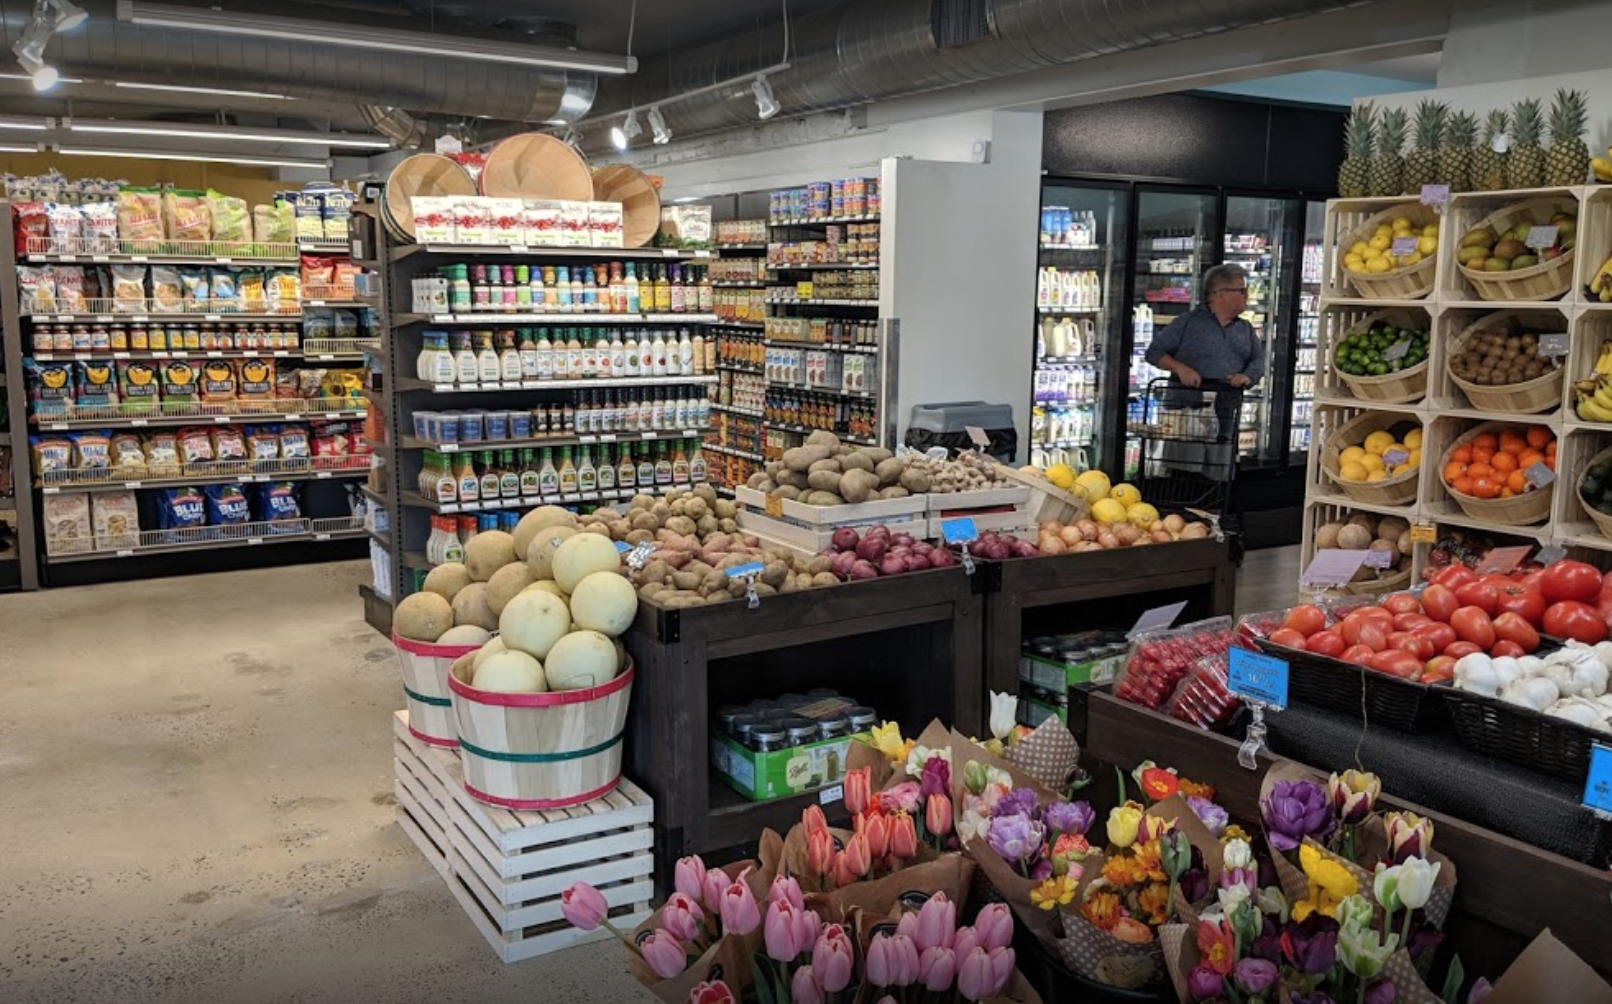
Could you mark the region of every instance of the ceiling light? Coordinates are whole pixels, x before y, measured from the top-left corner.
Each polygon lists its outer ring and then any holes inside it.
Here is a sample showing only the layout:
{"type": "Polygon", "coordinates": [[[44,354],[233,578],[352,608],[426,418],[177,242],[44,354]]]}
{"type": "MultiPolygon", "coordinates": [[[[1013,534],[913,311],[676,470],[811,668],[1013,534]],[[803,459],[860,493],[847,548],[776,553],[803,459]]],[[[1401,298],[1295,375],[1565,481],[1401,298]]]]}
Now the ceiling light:
{"type": "Polygon", "coordinates": [[[35,57],[27,53],[18,53],[18,63],[28,72],[33,88],[37,91],[46,91],[55,86],[60,80],[59,71],[35,57]]]}
{"type": "Polygon", "coordinates": [[[647,116],[653,136],[653,143],[657,145],[665,145],[670,141],[672,135],[658,106],[651,106],[648,111],[647,116]]]}
{"type": "Polygon", "coordinates": [[[757,104],[759,118],[764,121],[776,115],[780,108],[766,75],[762,73],[755,78],[751,88],[757,104]]]}
{"type": "Polygon", "coordinates": [[[118,88],[201,94],[208,95],[257,99],[288,100],[296,100],[289,95],[250,91],[182,85],[155,84],[123,81],[118,81],[113,84],[118,88]]]}
{"type": "Polygon", "coordinates": [[[88,15],[85,11],[68,0],[44,0],[46,6],[54,10],[53,27],[54,31],[59,32],[70,30],[79,26],[87,19],[88,15]]]}
{"type": "Polygon", "coordinates": [[[0,153],[39,153],[41,148],[39,144],[0,144],[0,153]]]}
{"type": "Polygon", "coordinates": [[[0,115],[0,129],[15,130],[36,130],[40,131],[47,130],[53,127],[53,122],[47,118],[40,118],[36,119],[19,116],[8,116],[0,115]]]}
{"type": "Polygon", "coordinates": [[[174,123],[73,119],[64,121],[65,127],[74,132],[127,135],[163,136],[288,144],[304,144],[343,148],[388,149],[392,142],[383,136],[333,133],[299,130],[259,129],[174,123]]]}
{"type": "Polygon", "coordinates": [[[259,157],[189,151],[166,151],[133,149],[80,147],[64,145],[56,148],[56,152],[65,155],[77,155],[184,161],[197,161],[238,164],[252,166],[271,166],[328,169],[330,161],[323,159],[284,157],[259,157]]]}
{"type": "MultiPolygon", "coordinates": [[[[0,73],[0,80],[32,81],[32,76],[28,74],[14,73],[0,73]]],[[[74,78],[58,75],[58,83],[65,84],[81,84],[85,82],[82,78],[74,78]]]]}
{"type": "Polygon", "coordinates": [[[619,150],[624,151],[629,147],[630,141],[642,133],[642,129],[637,120],[635,111],[629,111],[622,125],[611,129],[611,137],[613,145],[619,150]]]}
{"type": "Polygon", "coordinates": [[[12,48],[20,66],[28,73],[34,88],[39,91],[47,90],[59,81],[59,72],[44,62],[45,48],[54,31],[53,23],[42,5],[36,9],[34,17],[12,48]]]}
{"type": "Polygon", "coordinates": [[[283,39],[296,42],[557,68],[609,74],[629,74],[637,70],[636,57],[462,37],[451,38],[426,32],[398,31],[355,25],[272,17],[200,7],[177,6],[136,0],[118,0],[118,21],[170,29],[283,39]]]}

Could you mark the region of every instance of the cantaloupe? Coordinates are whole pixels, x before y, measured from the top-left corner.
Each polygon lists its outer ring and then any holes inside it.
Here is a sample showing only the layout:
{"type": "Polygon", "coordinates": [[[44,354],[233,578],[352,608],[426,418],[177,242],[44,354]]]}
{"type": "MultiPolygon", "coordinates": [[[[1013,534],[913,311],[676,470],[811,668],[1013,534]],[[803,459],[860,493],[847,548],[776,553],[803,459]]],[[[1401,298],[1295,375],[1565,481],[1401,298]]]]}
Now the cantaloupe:
{"type": "Polygon", "coordinates": [[[566,601],[568,597],[553,579],[544,579],[535,582],[525,588],[521,592],[542,591],[566,601]]]}
{"type": "Polygon", "coordinates": [[[630,581],[615,571],[590,573],[578,583],[569,603],[575,623],[584,629],[596,631],[613,638],[622,634],[632,624],[638,605],[638,596],[630,581]]]}
{"type": "Polygon", "coordinates": [[[473,659],[473,667],[478,668],[487,658],[507,650],[500,636],[493,636],[478,650],[473,659]]]}
{"type": "Polygon", "coordinates": [[[454,625],[454,609],[447,599],[435,592],[419,592],[406,597],[396,606],[393,617],[393,629],[399,636],[417,641],[434,642],[454,625]]]}
{"type": "Polygon", "coordinates": [[[452,603],[452,607],[455,626],[472,625],[483,628],[489,632],[498,628],[498,618],[492,611],[488,603],[487,587],[485,583],[474,582],[460,590],[452,603]]]}
{"type": "Polygon", "coordinates": [[[488,630],[478,625],[464,624],[450,629],[437,639],[437,644],[442,645],[471,646],[480,646],[488,642],[492,636],[488,630]]]}
{"type": "Polygon", "coordinates": [[[552,647],[569,629],[571,617],[565,601],[545,591],[529,590],[519,594],[508,603],[498,621],[500,634],[506,648],[520,650],[540,660],[546,659],[552,647]]]}
{"type": "Polygon", "coordinates": [[[1332,549],[1337,547],[1338,535],[1343,528],[1344,524],[1335,522],[1328,522],[1317,529],[1315,539],[1315,548],[1320,549],[1332,549]]]}
{"type": "Polygon", "coordinates": [[[545,663],[549,686],[553,690],[574,690],[597,686],[616,678],[618,659],[616,649],[611,639],[597,632],[585,630],[563,636],[553,647],[545,663]]]}
{"type": "Polygon", "coordinates": [[[557,506],[541,506],[527,513],[517,524],[513,536],[516,556],[524,560],[528,555],[530,543],[540,530],[552,526],[563,526],[573,528],[577,525],[576,516],[568,510],[557,506]]]}
{"type": "Polygon", "coordinates": [[[481,531],[466,544],[465,565],[473,581],[485,583],[500,569],[516,560],[513,536],[503,531],[481,531]]]}
{"type": "Polygon", "coordinates": [[[526,555],[527,564],[535,580],[552,579],[552,565],[554,553],[563,542],[579,532],[577,528],[570,526],[552,526],[539,529],[530,542],[526,555]]]}
{"type": "Polygon", "coordinates": [[[532,584],[535,578],[526,564],[518,561],[500,568],[487,583],[487,596],[488,604],[494,616],[499,616],[510,599],[532,584]]]}
{"type": "Polygon", "coordinates": [[[620,570],[621,557],[613,541],[607,536],[589,533],[581,533],[564,541],[555,551],[552,566],[552,577],[567,594],[573,593],[577,584],[586,576],[595,572],[620,570]]]}
{"type": "Polygon", "coordinates": [[[433,568],[427,575],[423,585],[424,591],[438,594],[451,602],[461,588],[469,584],[472,580],[468,570],[462,562],[448,562],[433,568]]]}
{"type": "Polygon", "coordinates": [[[1336,539],[1336,544],[1338,548],[1349,550],[1366,550],[1373,540],[1373,536],[1370,530],[1363,526],[1351,523],[1341,528],[1336,539]]]}
{"type": "Polygon", "coordinates": [[[475,669],[472,686],[479,690],[510,693],[531,693],[544,692],[549,689],[544,666],[536,659],[522,651],[504,651],[491,656],[475,669]]]}

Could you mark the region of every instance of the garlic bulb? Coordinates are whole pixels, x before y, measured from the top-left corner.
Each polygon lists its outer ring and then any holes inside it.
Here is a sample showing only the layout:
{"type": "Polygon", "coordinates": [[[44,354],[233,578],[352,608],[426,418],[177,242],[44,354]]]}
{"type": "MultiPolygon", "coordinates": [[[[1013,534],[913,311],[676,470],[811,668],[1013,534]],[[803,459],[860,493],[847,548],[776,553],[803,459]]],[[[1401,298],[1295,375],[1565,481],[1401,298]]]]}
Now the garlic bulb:
{"type": "Polygon", "coordinates": [[[1502,689],[1526,675],[1523,670],[1520,661],[1513,657],[1502,656],[1493,659],[1493,669],[1497,679],[1497,688],[1502,689]]]}
{"type": "Polygon", "coordinates": [[[1495,671],[1494,662],[1490,657],[1480,652],[1468,654],[1457,661],[1454,667],[1454,685],[1458,689],[1488,697],[1496,697],[1502,685],[1495,671]]]}
{"type": "Polygon", "coordinates": [[[1542,658],[1532,655],[1526,655],[1516,659],[1524,676],[1533,676],[1538,674],[1546,663],[1542,658]]]}
{"type": "Polygon", "coordinates": [[[1567,697],[1555,702],[1545,709],[1545,714],[1566,719],[1580,725],[1602,731],[1612,731],[1608,724],[1606,710],[1599,702],[1578,697],[1567,697]]]}
{"type": "Polygon", "coordinates": [[[1596,698],[1597,703],[1607,709],[1609,716],[1612,716],[1612,693],[1607,693],[1596,698]]]}
{"type": "Polygon", "coordinates": [[[1556,685],[1550,680],[1544,677],[1535,677],[1516,680],[1500,691],[1500,700],[1541,711],[1559,699],[1560,693],[1556,685]]]}
{"type": "Polygon", "coordinates": [[[1593,650],[1603,663],[1612,669],[1612,641],[1602,641],[1597,643],[1593,646],[1593,650]]]}
{"type": "Polygon", "coordinates": [[[1552,680],[1564,696],[1596,697],[1606,692],[1608,685],[1608,670],[1593,650],[1584,645],[1553,653],[1541,675],[1552,680]]]}

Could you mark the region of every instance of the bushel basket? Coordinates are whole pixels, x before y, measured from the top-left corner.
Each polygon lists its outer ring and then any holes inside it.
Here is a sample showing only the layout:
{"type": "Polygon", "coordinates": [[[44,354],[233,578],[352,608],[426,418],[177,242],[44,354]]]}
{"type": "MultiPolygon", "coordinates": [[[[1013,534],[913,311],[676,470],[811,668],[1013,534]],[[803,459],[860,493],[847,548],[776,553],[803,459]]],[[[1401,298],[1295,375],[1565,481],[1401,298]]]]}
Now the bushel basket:
{"type": "MultiPolygon", "coordinates": [[[[1500,272],[1477,270],[1457,263],[1460,272],[1470,283],[1480,299],[1487,301],[1541,301],[1558,299],[1572,288],[1576,247],[1555,258],[1524,269],[1500,272]]],[[[1472,229],[1489,225],[1499,234],[1525,221],[1547,220],[1558,211],[1579,212],[1578,201],[1570,196],[1552,196],[1516,203],[1491,214],[1478,222],[1472,229]]]]}
{"type": "MultiPolygon", "coordinates": [[[[1545,521],[1549,516],[1556,481],[1546,486],[1507,498],[1482,499],[1457,492],[1446,486],[1450,496],[1471,519],[1504,526],[1525,526],[1545,521]]],[[[1459,436],[1443,453],[1439,461],[1438,469],[1441,473],[1448,464],[1454,451],[1483,432],[1499,433],[1507,423],[1492,421],[1480,423],[1459,436]]]]}
{"type": "Polygon", "coordinates": [[[1612,735],[1525,707],[1451,688],[1443,692],[1456,733],[1462,744],[1476,752],[1525,766],[1582,785],[1587,774],[1592,745],[1612,741],[1612,735]]]}
{"type": "MultiPolygon", "coordinates": [[[[1347,282],[1358,291],[1362,299],[1375,300],[1414,299],[1425,297],[1432,289],[1434,284],[1436,254],[1425,257],[1415,264],[1381,273],[1344,271],[1347,282]]],[[[1378,226],[1402,217],[1409,220],[1417,232],[1427,225],[1438,222],[1438,215],[1432,208],[1417,201],[1411,201],[1390,207],[1372,215],[1346,237],[1337,251],[1340,260],[1345,252],[1357,242],[1369,242],[1378,226]]]]}
{"type": "Polygon", "coordinates": [[[1561,405],[1565,368],[1559,364],[1554,371],[1533,379],[1518,383],[1496,386],[1473,383],[1456,375],[1454,362],[1470,339],[1496,327],[1505,326],[1509,332],[1515,330],[1511,322],[1532,312],[1511,310],[1496,312],[1485,316],[1463,330],[1451,341],[1447,355],[1447,367],[1451,381],[1463,391],[1475,409],[1485,411],[1502,412],[1510,414],[1531,414],[1553,410],[1561,405]]]}
{"type": "MultiPolygon", "coordinates": [[[[1612,541],[1612,517],[1597,510],[1586,501],[1581,493],[1579,486],[1575,485],[1573,489],[1576,498],[1583,509],[1600,531],[1603,536],[1612,541]]],[[[1582,468],[1587,470],[1599,463],[1612,461],[1612,446],[1597,452],[1582,468]]]]}
{"type": "Polygon", "coordinates": [[[1329,437],[1321,456],[1322,471],[1346,496],[1359,501],[1381,505],[1398,505],[1413,502],[1417,496],[1419,473],[1416,469],[1375,482],[1348,481],[1340,476],[1341,454],[1347,445],[1359,445],[1373,432],[1387,430],[1399,421],[1421,422],[1416,416],[1384,412],[1366,412],[1348,421],[1329,437]]]}
{"type": "Polygon", "coordinates": [[[397,654],[408,711],[408,727],[414,737],[430,745],[447,748],[457,748],[456,729],[451,704],[449,681],[452,665],[458,660],[477,651],[481,646],[444,645],[415,641],[393,633],[392,639],[397,654]]]}
{"type": "MultiPolygon", "coordinates": [[[[1430,363],[1430,357],[1412,367],[1380,376],[1358,376],[1345,373],[1329,358],[1325,362],[1356,398],[1381,403],[1408,403],[1421,400],[1426,394],[1430,363]]],[[[1419,327],[1428,323],[1426,316],[1414,311],[1400,308],[1377,311],[1365,317],[1344,332],[1343,337],[1366,329],[1380,321],[1399,327],[1419,327]]],[[[1336,353],[1338,345],[1332,345],[1332,352],[1336,353]]]]}
{"type": "Polygon", "coordinates": [[[1366,723],[1368,727],[1378,725],[1402,732],[1420,734],[1441,730],[1449,716],[1440,696],[1451,688],[1443,684],[1426,684],[1402,679],[1329,657],[1273,644],[1266,637],[1253,639],[1261,650],[1287,662],[1289,666],[1289,702],[1326,709],[1366,723]]]}

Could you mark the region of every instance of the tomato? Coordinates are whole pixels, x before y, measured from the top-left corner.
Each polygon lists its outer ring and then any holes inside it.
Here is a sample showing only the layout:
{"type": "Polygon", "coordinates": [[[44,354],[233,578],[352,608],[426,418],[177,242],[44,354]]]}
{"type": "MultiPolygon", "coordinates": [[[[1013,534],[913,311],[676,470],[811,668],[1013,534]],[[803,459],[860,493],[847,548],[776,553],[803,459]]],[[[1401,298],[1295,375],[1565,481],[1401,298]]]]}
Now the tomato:
{"type": "Polygon", "coordinates": [[[1373,654],[1366,665],[1373,670],[1404,679],[1413,679],[1421,672],[1424,661],[1410,653],[1392,649],[1373,654]]]}
{"type": "MultiPolygon", "coordinates": [[[[1463,564],[1456,563],[1448,566],[1434,575],[1431,580],[1434,583],[1446,586],[1453,589],[1463,584],[1477,580],[1478,576],[1472,569],[1463,564]]],[[[1426,595],[1424,591],[1423,602],[1426,607],[1426,595]]]]}
{"type": "MultiPolygon", "coordinates": [[[[1370,620],[1363,622],[1357,633],[1357,644],[1364,645],[1376,653],[1388,647],[1388,636],[1390,632],[1384,629],[1382,625],[1370,620]]],[[[1347,632],[1344,637],[1347,641],[1347,632]]]]}
{"type": "Polygon", "coordinates": [[[1545,599],[1551,604],[1566,600],[1585,602],[1593,602],[1601,591],[1601,573],[1588,563],[1565,559],[1552,564],[1542,572],[1538,581],[1545,599]]]}
{"type": "Polygon", "coordinates": [[[1448,645],[1441,654],[1458,659],[1470,654],[1484,651],[1479,646],[1471,642],[1459,640],[1448,645]]]}
{"type": "Polygon", "coordinates": [[[1450,645],[1457,641],[1457,636],[1453,628],[1448,625],[1434,622],[1413,629],[1413,633],[1426,638],[1431,644],[1435,652],[1442,652],[1450,645]]]}
{"type": "Polygon", "coordinates": [[[1396,615],[1422,613],[1421,603],[1411,593],[1395,593],[1385,598],[1382,603],[1383,608],[1396,615]]]}
{"type": "Polygon", "coordinates": [[[1612,626],[1612,590],[1603,589],[1596,601],[1596,608],[1603,621],[1612,626]]]}
{"type": "Polygon", "coordinates": [[[1538,580],[1543,573],[1543,569],[1535,569],[1530,571],[1513,573],[1513,578],[1517,586],[1524,589],[1535,590],[1539,589],[1538,580]]]}
{"type": "Polygon", "coordinates": [[[1536,627],[1542,623],[1545,610],[1548,605],[1541,592],[1536,588],[1526,588],[1519,585],[1514,585],[1509,588],[1501,591],[1497,603],[1497,613],[1514,613],[1519,615],[1530,624],[1536,627]]]}
{"type": "Polygon", "coordinates": [[[1396,632],[1389,637],[1389,648],[1412,653],[1421,661],[1429,659],[1435,655],[1438,650],[1427,636],[1419,635],[1414,632],[1396,632]]]}
{"type": "Polygon", "coordinates": [[[1493,626],[1497,638],[1513,642],[1520,646],[1523,654],[1533,653],[1538,647],[1540,639],[1537,630],[1522,616],[1513,612],[1504,612],[1494,619],[1493,626]]]}
{"type": "Polygon", "coordinates": [[[1469,605],[1460,607],[1451,617],[1450,623],[1460,639],[1474,643],[1481,649],[1488,650],[1494,643],[1496,638],[1491,618],[1479,607],[1469,605]]]}
{"type": "Polygon", "coordinates": [[[1479,581],[1486,584],[1494,586],[1497,590],[1503,590],[1515,585],[1515,581],[1512,577],[1498,573],[1488,573],[1481,576],[1479,581]]]}
{"type": "Polygon", "coordinates": [[[1269,643],[1289,648],[1304,649],[1306,642],[1306,636],[1300,631],[1290,628],[1283,627],[1278,629],[1268,636],[1269,643]]]}
{"type": "Polygon", "coordinates": [[[1476,606],[1492,618],[1497,612],[1500,591],[1491,583],[1479,581],[1462,585],[1455,590],[1457,598],[1462,606],[1476,606]]]}
{"type": "Polygon", "coordinates": [[[1608,627],[1594,607],[1586,603],[1569,600],[1552,604],[1546,611],[1543,621],[1545,634],[1569,638],[1588,644],[1593,644],[1606,639],[1608,635],[1608,627]]]}
{"type": "Polygon", "coordinates": [[[1517,658],[1526,654],[1521,645],[1513,641],[1501,639],[1492,646],[1489,653],[1493,657],[1499,658],[1503,656],[1517,658]]]}
{"type": "Polygon", "coordinates": [[[1354,645],[1344,650],[1338,657],[1342,661],[1365,667],[1369,665],[1369,660],[1376,654],[1369,648],[1362,645],[1354,645]]]}
{"type": "Polygon", "coordinates": [[[1346,619],[1374,620],[1380,623],[1386,631],[1391,629],[1393,617],[1394,615],[1381,606],[1372,605],[1354,608],[1348,611],[1346,619]]]}
{"type": "Polygon", "coordinates": [[[1317,632],[1309,637],[1304,646],[1307,651],[1335,658],[1339,656],[1347,646],[1340,634],[1334,630],[1329,629],[1317,632]]]}
{"type": "Polygon", "coordinates": [[[1422,603],[1427,615],[1435,621],[1447,623],[1457,608],[1461,605],[1453,588],[1436,582],[1427,587],[1422,596],[1422,603]]]}
{"type": "Polygon", "coordinates": [[[1612,591],[1612,571],[1608,571],[1603,575],[1601,588],[1603,592],[1612,591]]]}
{"type": "Polygon", "coordinates": [[[1452,680],[1454,673],[1454,667],[1457,660],[1451,656],[1439,655],[1428,661],[1419,680],[1424,683],[1434,683],[1452,680]]]}
{"type": "Polygon", "coordinates": [[[1395,616],[1393,623],[1396,631],[1407,631],[1423,625],[1434,623],[1432,619],[1423,613],[1404,613],[1395,616]]]}
{"type": "Polygon", "coordinates": [[[1301,604],[1288,611],[1281,623],[1282,628],[1294,630],[1302,634],[1306,638],[1326,628],[1326,615],[1319,607],[1312,604],[1301,604]]]}

